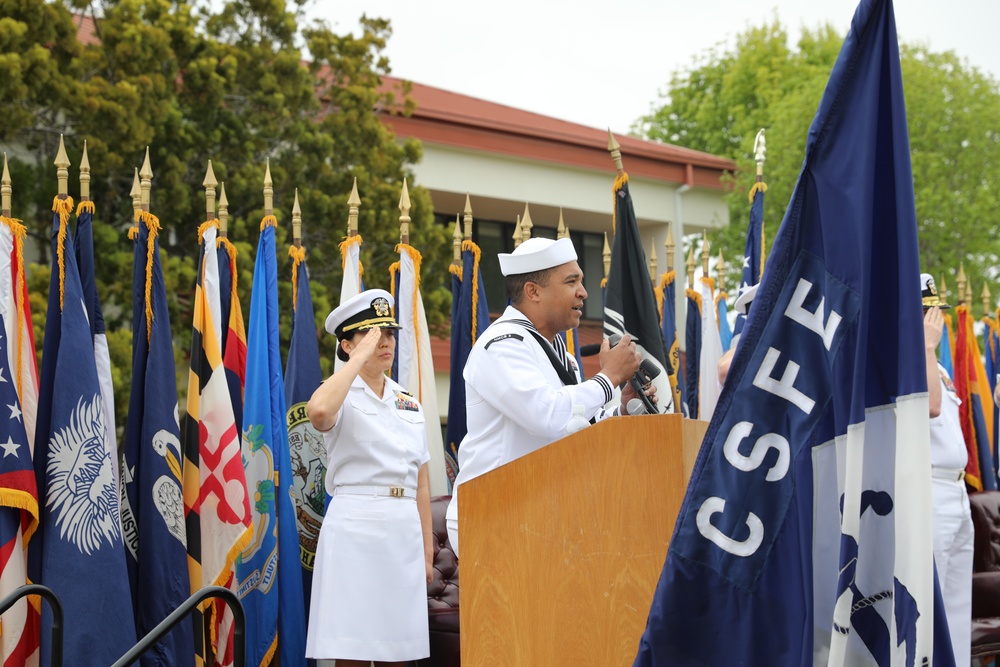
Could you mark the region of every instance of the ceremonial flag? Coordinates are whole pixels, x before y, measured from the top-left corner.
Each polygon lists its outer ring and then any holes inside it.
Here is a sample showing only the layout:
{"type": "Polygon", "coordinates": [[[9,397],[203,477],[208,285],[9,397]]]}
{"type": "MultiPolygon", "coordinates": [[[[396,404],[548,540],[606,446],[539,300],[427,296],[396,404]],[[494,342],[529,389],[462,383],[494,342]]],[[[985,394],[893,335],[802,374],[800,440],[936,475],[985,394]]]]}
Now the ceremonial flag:
{"type": "MultiPolygon", "coordinates": [[[[30,575],[33,582],[49,586],[61,600],[66,619],[73,619],[65,628],[63,650],[76,664],[110,665],[135,644],[136,636],[113,461],[117,453],[110,450],[104,400],[95,358],[95,350],[69,222],[73,200],[56,198],[53,205],[52,267],[43,356],[34,459],[39,499],[39,530],[30,543],[30,575]]],[[[41,664],[50,664],[51,615],[42,613],[41,664]]]]}
{"type": "Polygon", "coordinates": [[[660,374],[652,381],[657,390],[659,412],[671,412],[673,408],[664,340],[657,316],[656,300],[647,270],[647,264],[629,190],[627,174],[621,173],[616,179],[613,186],[615,205],[615,233],[606,288],[603,328],[605,336],[630,334],[635,341],[640,354],[659,368],[660,374]]]}
{"type": "Polygon", "coordinates": [[[687,403],[687,415],[692,419],[699,419],[700,373],[700,367],[702,327],[702,298],[700,293],[688,287],[685,291],[687,302],[686,331],[686,344],[684,393],[687,403]]]}
{"type": "MultiPolygon", "coordinates": [[[[438,416],[437,393],[428,326],[420,289],[420,276],[421,254],[410,245],[401,243],[396,246],[400,259],[389,268],[393,278],[396,321],[403,327],[397,333],[397,352],[393,378],[416,398],[423,407],[426,415],[438,416]]],[[[433,495],[443,495],[448,492],[449,484],[444,458],[444,452],[440,421],[436,418],[427,418],[424,424],[431,458],[428,467],[430,488],[433,495]]]]}
{"type": "Polygon", "coordinates": [[[463,240],[462,245],[462,266],[449,265],[449,270],[452,274],[452,291],[453,295],[451,329],[449,406],[446,434],[445,462],[450,485],[453,485],[458,471],[458,449],[467,432],[466,397],[463,371],[474,343],[490,324],[489,311],[480,265],[481,249],[472,240],[463,240]]]}
{"type": "Polygon", "coordinates": [[[727,302],[728,296],[725,292],[721,292],[716,296],[716,300],[718,319],[720,338],[723,351],[730,349],[733,336],[728,319],[728,306],[727,302]]]}
{"type": "Polygon", "coordinates": [[[968,462],[966,468],[966,482],[973,490],[997,490],[997,482],[993,466],[992,435],[994,428],[994,410],[993,399],[979,347],[973,329],[973,318],[969,305],[961,304],[956,307],[957,326],[955,355],[953,361],[955,368],[953,379],[957,395],[961,402],[959,408],[962,430],[968,454],[968,462]]]}
{"type": "MultiPolygon", "coordinates": [[[[23,242],[26,232],[20,221],[0,215],[0,322],[0,403],[11,406],[9,418],[0,417],[0,446],[5,451],[0,460],[0,599],[27,583],[26,547],[38,524],[37,488],[31,457],[38,392],[33,339],[24,277],[23,242]],[[30,405],[20,401],[21,394],[29,399],[30,405]]],[[[0,648],[0,664],[7,667],[38,664],[39,637],[38,632],[39,617],[36,608],[23,597],[3,615],[0,648]]]]}
{"type": "MultiPolygon", "coordinates": [[[[764,196],[767,186],[761,180],[752,185],[749,195],[751,206],[745,248],[741,281],[737,294],[737,299],[749,288],[759,283],[763,272],[764,224],[764,196]]],[[[732,346],[736,345],[745,325],[746,318],[744,314],[739,313],[736,318],[733,330],[732,346]]]]}
{"type": "Polygon", "coordinates": [[[946,623],[936,613],[931,518],[929,409],[923,355],[923,329],[917,230],[902,82],[892,7],[890,0],[866,0],[859,6],[811,127],[800,174],[682,504],[635,665],[798,665],[875,666],[954,665],[946,623]]]}
{"type": "MultiPolygon", "coordinates": [[[[360,259],[360,250],[363,240],[359,233],[349,237],[339,244],[339,248],[341,253],[343,274],[340,298],[340,304],[344,303],[358,294],[363,290],[362,277],[362,269],[360,259]]],[[[340,369],[345,363],[335,356],[334,363],[335,371],[340,369]]]]}
{"type": "MultiPolygon", "coordinates": [[[[122,518],[137,635],[144,636],[185,601],[192,592],[186,559],[187,549],[182,488],[182,461],[175,368],[171,331],[158,243],[159,220],[149,212],[140,211],[129,236],[134,239],[133,302],[133,351],[132,382],[125,436],[122,476],[122,518]]],[[[193,665],[196,658],[191,623],[180,623],[141,658],[143,667],[193,665]]]]}
{"type": "Polygon", "coordinates": [[[950,377],[954,377],[952,351],[955,347],[955,336],[952,317],[947,313],[942,313],[944,321],[944,330],[939,348],[939,361],[948,373],[950,377]]]}
{"type": "MultiPolygon", "coordinates": [[[[985,365],[985,370],[990,389],[991,396],[995,396],[995,389],[1000,371],[1000,309],[991,317],[985,317],[983,321],[986,326],[984,333],[985,365]]],[[[992,435],[993,451],[992,466],[995,474],[1000,474],[1000,449],[998,445],[1000,433],[1000,407],[994,401],[993,412],[993,424],[992,435]]]]}
{"type": "Polygon", "coordinates": [[[656,295],[668,364],[669,380],[673,396],[674,412],[682,413],[685,402],[683,393],[684,385],[680,372],[679,342],[677,337],[676,322],[676,301],[675,290],[676,272],[672,270],[667,272],[661,277],[659,286],[656,291],[656,295]]]}
{"type": "Polygon", "coordinates": [[[251,294],[242,449],[247,485],[254,495],[252,541],[237,559],[236,570],[238,593],[247,615],[247,662],[252,665],[268,665],[276,655],[282,667],[305,665],[305,619],[298,530],[291,496],[294,486],[286,424],[285,392],[279,346],[280,341],[274,216],[268,215],[262,220],[251,294]]]}
{"type": "Polygon", "coordinates": [[[306,413],[306,404],[322,381],[317,331],[304,248],[291,246],[288,253],[292,258],[292,303],[293,315],[285,378],[285,393],[287,408],[287,424],[291,462],[292,487],[290,491],[294,497],[301,561],[305,618],[308,618],[312,580],[319,534],[329,499],[325,489],[327,458],[323,436],[312,426],[306,413]]]}
{"type": "Polygon", "coordinates": [[[220,236],[216,239],[217,255],[220,313],[222,325],[221,347],[229,392],[236,424],[242,424],[243,404],[243,396],[245,384],[247,346],[243,315],[237,288],[238,276],[236,261],[237,249],[228,238],[220,236]]]}
{"type": "MultiPolygon", "coordinates": [[[[184,463],[183,484],[187,534],[188,564],[192,593],[206,586],[222,586],[234,589],[234,560],[251,539],[251,516],[238,430],[234,417],[215,321],[212,311],[219,312],[218,266],[215,242],[216,226],[210,225],[203,230],[195,297],[187,407],[183,432],[184,463]]],[[[232,614],[225,605],[206,602],[201,610],[211,613],[211,641],[217,665],[231,665],[233,660],[232,637],[232,614]]],[[[203,664],[211,652],[204,643],[198,630],[201,626],[200,619],[195,618],[195,645],[198,665],[203,664]]]]}
{"type": "Polygon", "coordinates": [[[717,404],[721,389],[718,377],[718,364],[722,354],[722,347],[714,295],[714,278],[702,277],[699,284],[701,292],[701,346],[699,360],[699,394],[698,403],[699,409],[698,418],[705,421],[710,420],[717,404]]]}

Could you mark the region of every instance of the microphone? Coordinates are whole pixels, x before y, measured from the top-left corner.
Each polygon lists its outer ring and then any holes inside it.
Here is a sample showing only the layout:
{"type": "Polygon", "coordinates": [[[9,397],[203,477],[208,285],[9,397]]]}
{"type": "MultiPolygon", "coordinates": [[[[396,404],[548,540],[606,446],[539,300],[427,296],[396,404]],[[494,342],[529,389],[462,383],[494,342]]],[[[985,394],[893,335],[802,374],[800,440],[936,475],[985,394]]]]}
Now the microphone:
{"type": "MultiPolygon", "coordinates": [[[[650,382],[659,375],[661,371],[660,367],[651,360],[643,358],[637,371],[628,381],[638,396],[638,398],[630,399],[626,406],[627,414],[659,414],[660,410],[645,393],[644,386],[650,382]],[[638,401],[643,408],[641,412],[634,410],[633,402],[638,401]]],[[[621,340],[623,335],[615,333],[609,337],[609,347],[615,347],[621,340]]]]}
{"type": "Polygon", "coordinates": [[[628,415],[636,415],[647,414],[647,411],[643,402],[643,401],[638,398],[633,398],[628,401],[626,407],[626,411],[628,415]]]}

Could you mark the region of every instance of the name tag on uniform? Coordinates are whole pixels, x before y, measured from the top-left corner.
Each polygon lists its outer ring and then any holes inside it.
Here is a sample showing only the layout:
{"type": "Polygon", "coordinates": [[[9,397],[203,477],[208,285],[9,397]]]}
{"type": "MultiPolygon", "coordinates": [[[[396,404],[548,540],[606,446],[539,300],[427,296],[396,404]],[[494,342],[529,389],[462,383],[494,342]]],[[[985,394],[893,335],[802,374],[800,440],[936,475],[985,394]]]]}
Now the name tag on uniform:
{"type": "Polygon", "coordinates": [[[409,397],[404,394],[397,394],[395,404],[397,410],[415,411],[419,411],[419,405],[409,397]]]}

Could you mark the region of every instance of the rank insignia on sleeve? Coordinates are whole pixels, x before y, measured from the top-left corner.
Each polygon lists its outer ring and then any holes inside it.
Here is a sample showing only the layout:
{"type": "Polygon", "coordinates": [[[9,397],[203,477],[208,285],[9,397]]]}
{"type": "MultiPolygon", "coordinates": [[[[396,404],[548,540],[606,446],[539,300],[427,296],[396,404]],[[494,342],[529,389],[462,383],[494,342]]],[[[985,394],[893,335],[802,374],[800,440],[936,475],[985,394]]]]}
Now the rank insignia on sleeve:
{"type": "Polygon", "coordinates": [[[419,411],[419,405],[408,396],[402,393],[398,393],[396,399],[395,404],[397,410],[415,411],[419,411]]]}
{"type": "Polygon", "coordinates": [[[522,341],[524,340],[523,336],[515,333],[504,333],[492,339],[484,345],[487,350],[491,344],[504,340],[513,338],[522,341]]]}

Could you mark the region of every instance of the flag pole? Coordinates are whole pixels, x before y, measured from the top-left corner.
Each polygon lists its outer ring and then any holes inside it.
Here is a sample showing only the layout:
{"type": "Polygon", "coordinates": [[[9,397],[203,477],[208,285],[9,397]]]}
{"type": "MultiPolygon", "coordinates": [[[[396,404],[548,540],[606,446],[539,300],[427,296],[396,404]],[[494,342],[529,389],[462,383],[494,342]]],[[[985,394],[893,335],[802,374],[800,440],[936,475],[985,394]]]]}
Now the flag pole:
{"type": "Polygon", "coordinates": [[[5,151],[4,155],[2,175],[0,178],[0,216],[9,218],[11,215],[12,183],[8,167],[7,155],[5,151]]]}
{"type": "Polygon", "coordinates": [[[687,273],[687,279],[688,289],[694,290],[694,275],[696,263],[694,252],[694,245],[692,241],[686,263],[687,273]]]}
{"type": "Polygon", "coordinates": [[[519,214],[516,218],[515,228],[512,236],[515,249],[520,245],[523,239],[522,237],[521,224],[521,218],[519,214]]]}
{"type": "Polygon", "coordinates": [[[957,278],[957,300],[959,305],[965,304],[966,294],[966,276],[964,270],[964,263],[960,263],[960,266],[957,278]]]}
{"type": "MultiPolygon", "coordinates": [[[[215,209],[216,211],[216,186],[218,186],[218,182],[214,173],[211,160],[208,160],[206,174],[203,181],[203,186],[205,190],[206,210],[205,222],[210,222],[216,218],[215,209]]],[[[225,236],[225,231],[220,230],[220,236],[225,236]]]]}
{"type": "Polygon", "coordinates": [[[84,140],[84,145],[80,165],[80,173],[79,177],[80,183],[80,201],[85,202],[90,201],[90,180],[91,182],[90,166],[86,140],[84,140]]]}
{"type": "Polygon", "coordinates": [[[57,198],[63,200],[68,199],[68,169],[71,165],[66,152],[62,133],[61,135],[57,155],[53,163],[57,168],[57,198]]]}
{"type": "Polygon", "coordinates": [[[263,182],[264,212],[264,217],[266,218],[273,215],[273,183],[269,166],[269,157],[266,160],[266,167],[263,182]]]}
{"type": "MultiPolygon", "coordinates": [[[[763,179],[763,169],[766,158],[766,149],[765,128],[761,128],[755,137],[754,148],[756,167],[756,182],[750,193],[750,202],[752,205],[754,195],[756,191],[767,192],[767,186],[763,179]]],[[[764,221],[762,216],[761,223],[760,254],[760,275],[756,276],[758,281],[762,278],[765,262],[765,254],[764,221]]]]}
{"type": "Polygon", "coordinates": [[[357,178],[355,177],[353,182],[352,191],[348,200],[349,211],[348,228],[348,238],[358,235],[358,225],[359,207],[361,203],[357,188],[357,178]]]}
{"type": "Polygon", "coordinates": [[[520,221],[521,241],[522,243],[531,238],[531,229],[533,228],[533,224],[531,220],[528,203],[526,202],[524,213],[520,221]]]}
{"type": "Polygon", "coordinates": [[[132,200],[133,210],[133,218],[137,220],[137,215],[142,208],[139,172],[138,168],[134,168],[134,175],[133,184],[130,192],[130,196],[132,200]]]}
{"type": "Polygon", "coordinates": [[[939,291],[940,298],[946,302],[947,300],[948,291],[945,279],[945,275],[946,274],[942,273],[939,291]]]}
{"type": "Polygon", "coordinates": [[[718,260],[715,266],[718,278],[718,292],[721,293],[725,292],[725,278],[727,270],[727,266],[721,248],[719,252],[718,260]]]}
{"type": "Polygon", "coordinates": [[[649,260],[649,273],[651,282],[656,286],[657,274],[658,276],[657,265],[657,258],[655,248],[655,238],[651,242],[651,252],[649,260]]]}
{"type": "Polygon", "coordinates": [[[411,207],[408,193],[407,180],[404,178],[401,194],[398,206],[400,213],[399,221],[400,227],[400,244],[409,245],[409,226],[411,219],[409,215],[409,211],[411,207]]]}
{"type": "Polygon", "coordinates": [[[295,248],[302,248],[301,239],[302,238],[301,231],[302,220],[301,219],[301,210],[298,195],[298,189],[295,187],[292,211],[293,244],[295,248]]]}
{"type": "Polygon", "coordinates": [[[473,213],[469,194],[467,193],[463,219],[464,227],[464,239],[471,241],[472,239],[473,213]]]}
{"type": "Polygon", "coordinates": [[[674,262],[674,255],[675,243],[672,234],[671,223],[667,222],[667,227],[666,236],[664,244],[666,251],[666,269],[668,273],[674,270],[673,264],[674,262]]]}
{"type": "Polygon", "coordinates": [[[559,216],[557,228],[557,239],[570,238],[570,233],[564,222],[562,206],[559,211],[559,216]]]}
{"type": "Polygon", "coordinates": [[[461,267],[462,263],[461,255],[462,235],[461,225],[458,214],[456,214],[456,221],[453,236],[453,259],[452,266],[461,267]]]}
{"type": "Polygon", "coordinates": [[[988,283],[984,282],[983,289],[981,296],[982,301],[984,309],[985,317],[990,319],[991,315],[991,294],[988,287],[988,283]]]}
{"type": "Polygon", "coordinates": [[[151,181],[153,174],[150,164],[148,145],[147,147],[143,164],[139,172],[141,197],[140,201],[141,205],[141,210],[148,213],[150,209],[150,201],[151,181]]]}
{"type": "Polygon", "coordinates": [[[703,242],[701,252],[703,275],[704,280],[709,278],[709,259],[710,251],[709,253],[710,244],[707,238],[707,232],[703,232],[703,242]]]}

